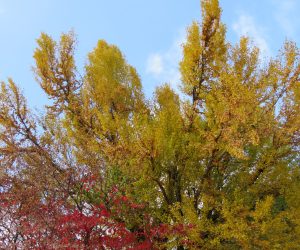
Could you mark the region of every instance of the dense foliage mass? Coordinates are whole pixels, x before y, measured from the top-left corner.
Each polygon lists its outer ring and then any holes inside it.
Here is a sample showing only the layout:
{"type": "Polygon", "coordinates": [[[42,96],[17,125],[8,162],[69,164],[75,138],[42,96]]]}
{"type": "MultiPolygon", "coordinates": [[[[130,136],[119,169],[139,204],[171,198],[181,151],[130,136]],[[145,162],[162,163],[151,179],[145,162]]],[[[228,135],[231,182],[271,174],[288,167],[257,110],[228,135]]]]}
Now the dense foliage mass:
{"type": "Polygon", "coordinates": [[[36,77],[41,87],[51,100],[44,114],[36,115],[30,112],[22,95],[13,80],[1,84],[0,99],[0,249],[173,249],[283,249],[300,249],[300,174],[299,170],[300,116],[300,51],[293,42],[286,42],[276,58],[262,62],[259,50],[244,36],[235,46],[225,40],[226,29],[220,20],[221,11],[218,0],[202,0],[202,24],[194,23],[187,29],[187,40],[183,47],[183,58],[180,64],[182,94],[178,95],[167,84],[157,88],[153,100],[147,101],[142,92],[142,86],[136,70],[128,64],[118,48],[101,40],[88,56],[84,76],[80,76],[75,66],[74,55],[75,40],[73,33],[63,34],[58,43],[44,33],[37,41],[38,46],[34,53],[36,77]]]}

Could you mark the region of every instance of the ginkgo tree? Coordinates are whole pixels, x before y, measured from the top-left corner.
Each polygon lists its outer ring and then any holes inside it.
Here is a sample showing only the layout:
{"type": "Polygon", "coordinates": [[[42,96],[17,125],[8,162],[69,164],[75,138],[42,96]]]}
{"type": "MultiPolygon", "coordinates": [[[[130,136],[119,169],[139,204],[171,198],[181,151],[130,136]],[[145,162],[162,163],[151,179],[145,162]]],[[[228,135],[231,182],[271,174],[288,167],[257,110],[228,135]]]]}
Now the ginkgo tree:
{"type": "Polygon", "coordinates": [[[2,84],[0,96],[0,179],[0,228],[1,248],[9,247],[53,249],[59,247],[98,249],[297,249],[300,244],[300,170],[299,166],[300,120],[300,52],[295,43],[287,41],[276,57],[262,60],[261,52],[248,37],[241,37],[237,45],[226,41],[226,27],[221,21],[221,10],[218,0],[202,0],[202,23],[194,22],[187,30],[187,39],[183,46],[183,58],[179,65],[182,82],[180,95],[168,85],[158,86],[152,100],[147,100],[143,94],[141,81],[138,74],[117,47],[101,40],[88,56],[83,76],[78,73],[74,57],[76,40],[73,32],[62,35],[60,41],[55,41],[45,33],[37,41],[38,46],[34,52],[36,80],[50,99],[43,115],[33,114],[28,108],[25,99],[12,79],[2,84]]]}

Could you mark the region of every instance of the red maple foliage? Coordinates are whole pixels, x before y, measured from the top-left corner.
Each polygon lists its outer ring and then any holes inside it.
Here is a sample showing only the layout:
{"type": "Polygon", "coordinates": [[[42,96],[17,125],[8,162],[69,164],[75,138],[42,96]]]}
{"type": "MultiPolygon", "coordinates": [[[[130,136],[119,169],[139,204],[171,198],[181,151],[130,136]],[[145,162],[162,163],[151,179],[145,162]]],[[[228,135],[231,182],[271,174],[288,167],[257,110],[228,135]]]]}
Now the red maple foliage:
{"type": "Polygon", "coordinates": [[[183,235],[185,229],[181,226],[172,227],[162,224],[155,225],[145,211],[145,205],[133,202],[130,198],[122,194],[117,187],[113,187],[111,191],[103,197],[96,190],[96,179],[84,177],[81,181],[80,189],[78,190],[76,195],[81,199],[80,203],[75,199],[71,200],[68,194],[42,198],[33,187],[18,193],[10,190],[3,190],[0,194],[0,241],[0,249],[10,248],[21,249],[156,249],[157,243],[165,241],[165,236],[170,233],[183,235]],[[139,217],[139,223],[134,225],[130,225],[130,218],[139,217]],[[87,199],[88,196],[93,196],[93,198],[87,199]]]}

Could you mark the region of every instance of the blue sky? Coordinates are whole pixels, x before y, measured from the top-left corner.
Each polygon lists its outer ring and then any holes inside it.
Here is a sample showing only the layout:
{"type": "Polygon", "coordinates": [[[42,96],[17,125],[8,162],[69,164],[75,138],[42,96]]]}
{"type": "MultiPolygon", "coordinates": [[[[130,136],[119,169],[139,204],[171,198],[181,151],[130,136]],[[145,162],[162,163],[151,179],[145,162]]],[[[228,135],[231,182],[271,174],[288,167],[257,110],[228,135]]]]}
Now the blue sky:
{"type": "MultiPolygon", "coordinates": [[[[76,58],[79,69],[84,67],[86,60],[87,53],[93,49],[99,39],[104,39],[120,48],[125,55],[129,63],[136,67],[143,81],[144,90],[149,98],[154,90],[155,86],[168,81],[176,88],[180,80],[178,69],[178,62],[181,57],[181,45],[185,38],[186,27],[194,20],[200,21],[200,0],[154,0],[150,1],[142,0],[72,0],[0,0],[0,80],[6,81],[7,77],[12,77],[21,88],[28,99],[30,107],[38,107],[45,103],[46,99],[35,80],[31,68],[34,64],[32,56],[40,32],[46,32],[56,39],[64,32],[74,29],[78,39],[76,58]]],[[[300,16],[297,12],[300,8],[300,0],[220,0],[223,11],[223,21],[227,26],[228,31],[227,36],[228,41],[236,42],[239,36],[248,34],[261,49],[265,56],[274,56],[287,38],[300,43],[300,16]]]]}

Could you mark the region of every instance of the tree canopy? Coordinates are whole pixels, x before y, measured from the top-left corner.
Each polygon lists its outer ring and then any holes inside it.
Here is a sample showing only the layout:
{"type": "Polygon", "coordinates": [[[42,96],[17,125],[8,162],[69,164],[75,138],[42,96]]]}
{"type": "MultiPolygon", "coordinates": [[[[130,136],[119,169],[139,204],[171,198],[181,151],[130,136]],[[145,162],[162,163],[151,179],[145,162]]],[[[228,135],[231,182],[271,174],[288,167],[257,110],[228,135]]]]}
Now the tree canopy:
{"type": "Polygon", "coordinates": [[[202,23],[193,22],[187,30],[187,39],[183,46],[183,58],[179,65],[182,82],[180,95],[167,84],[158,87],[150,101],[143,94],[141,80],[134,67],[129,64],[119,49],[103,40],[99,41],[93,51],[89,53],[83,76],[78,73],[74,57],[76,38],[72,32],[63,34],[58,42],[43,32],[37,42],[34,71],[38,83],[51,101],[45,108],[45,114],[36,114],[30,111],[20,90],[12,79],[2,83],[0,95],[0,248],[31,249],[211,249],[298,249],[300,245],[300,77],[300,50],[292,41],[285,42],[277,57],[263,60],[259,50],[248,37],[241,37],[237,45],[226,41],[226,27],[221,21],[221,10],[218,0],[202,0],[202,23]]]}

